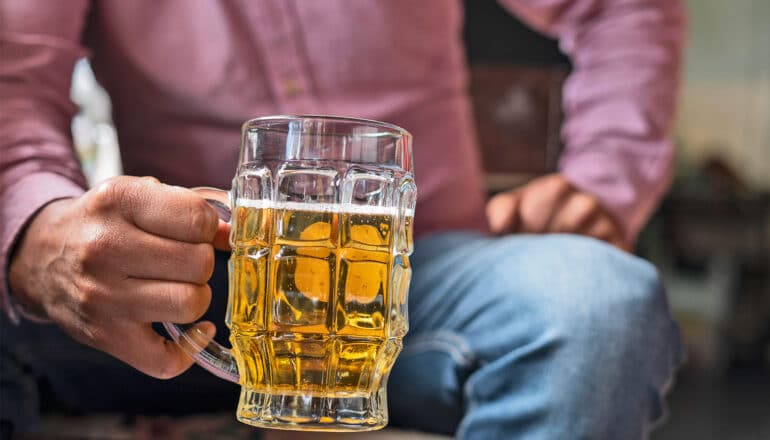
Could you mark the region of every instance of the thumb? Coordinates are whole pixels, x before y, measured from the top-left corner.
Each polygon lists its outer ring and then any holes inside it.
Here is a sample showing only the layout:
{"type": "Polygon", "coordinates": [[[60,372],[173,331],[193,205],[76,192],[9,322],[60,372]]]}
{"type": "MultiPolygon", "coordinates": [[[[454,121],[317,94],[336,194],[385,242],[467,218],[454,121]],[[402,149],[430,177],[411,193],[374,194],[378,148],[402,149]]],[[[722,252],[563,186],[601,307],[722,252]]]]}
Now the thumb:
{"type": "Polygon", "coordinates": [[[486,206],[486,213],[491,233],[499,234],[515,231],[518,215],[518,209],[520,200],[520,196],[517,192],[511,191],[497,194],[490,199],[486,206]]]}

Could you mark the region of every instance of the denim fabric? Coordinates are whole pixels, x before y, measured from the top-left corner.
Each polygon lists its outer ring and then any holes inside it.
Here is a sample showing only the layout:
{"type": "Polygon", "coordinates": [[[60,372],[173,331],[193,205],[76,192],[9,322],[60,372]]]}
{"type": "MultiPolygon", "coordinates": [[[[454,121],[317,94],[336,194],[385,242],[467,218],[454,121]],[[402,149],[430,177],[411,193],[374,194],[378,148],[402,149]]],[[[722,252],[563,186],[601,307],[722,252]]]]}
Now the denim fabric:
{"type": "MultiPolygon", "coordinates": [[[[646,262],[593,239],[568,235],[488,237],[471,233],[445,233],[419,240],[412,261],[414,271],[410,296],[410,332],[389,381],[391,424],[450,434],[462,439],[645,439],[653,423],[664,415],[663,397],[682,358],[678,330],[670,316],[656,270],[646,262]]],[[[77,410],[114,410],[176,412],[234,408],[237,397],[235,386],[209,376],[198,367],[171,381],[158,381],[144,376],[105,355],[72,342],[52,327],[29,324],[10,329],[4,322],[2,344],[26,369],[50,382],[50,395],[39,396],[40,400],[53,399],[77,410]]],[[[214,292],[225,293],[224,273],[220,264],[212,281],[214,292]]],[[[211,312],[214,321],[221,322],[221,303],[211,312]]],[[[7,405],[3,386],[3,408],[7,405]]]]}
{"type": "Polygon", "coordinates": [[[460,439],[645,439],[652,425],[664,415],[664,404],[662,399],[683,356],[677,327],[670,317],[666,300],[655,269],[648,263],[595,239],[569,235],[486,237],[480,235],[455,233],[433,236],[420,242],[412,259],[414,272],[410,297],[410,332],[390,379],[390,398],[393,421],[403,425],[453,434],[460,439]]]}

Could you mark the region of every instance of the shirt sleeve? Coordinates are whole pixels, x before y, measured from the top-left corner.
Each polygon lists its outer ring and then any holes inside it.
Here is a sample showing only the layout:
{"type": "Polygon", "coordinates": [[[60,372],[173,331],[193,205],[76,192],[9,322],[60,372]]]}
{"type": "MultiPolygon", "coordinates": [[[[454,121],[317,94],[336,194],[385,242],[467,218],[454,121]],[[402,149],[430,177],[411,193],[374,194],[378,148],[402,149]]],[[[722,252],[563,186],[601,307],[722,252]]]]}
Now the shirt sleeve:
{"type": "Polygon", "coordinates": [[[9,256],[24,226],[39,209],[54,200],[79,196],[84,192],[86,182],[72,147],[71,132],[71,121],[76,109],[68,97],[74,63],[87,53],[79,43],[89,6],[88,0],[57,1],[37,0],[0,0],[0,297],[3,309],[14,322],[18,320],[11,303],[8,281],[9,256]]]}
{"type": "Polygon", "coordinates": [[[564,87],[564,102],[565,122],[561,133],[566,146],[559,163],[559,171],[576,187],[597,197],[623,227],[626,237],[633,242],[668,187],[672,170],[673,148],[669,135],[674,117],[686,22],[684,6],[682,0],[500,0],[501,3],[534,28],[544,33],[558,38],[561,50],[571,58],[574,68],[564,87]]]}

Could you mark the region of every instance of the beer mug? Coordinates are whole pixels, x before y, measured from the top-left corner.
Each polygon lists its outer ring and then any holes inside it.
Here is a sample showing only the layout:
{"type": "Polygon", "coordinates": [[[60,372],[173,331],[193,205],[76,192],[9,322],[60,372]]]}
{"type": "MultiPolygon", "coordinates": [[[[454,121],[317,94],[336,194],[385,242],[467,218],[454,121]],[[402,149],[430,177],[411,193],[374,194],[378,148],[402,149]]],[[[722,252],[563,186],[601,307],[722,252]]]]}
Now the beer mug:
{"type": "Polygon", "coordinates": [[[383,428],[388,422],[386,383],[408,328],[407,297],[411,273],[412,231],[416,192],[412,169],[411,134],[398,126],[369,120],[319,116],[278,116],[253,119],[243,125],[239,161],[231,191],[199,189],[231,226],[228,305],[225,320],[230,332],[231,350],[207,339],[188,326],[164,323],[168,332],[200,365],[220,377],[242,385],[236,419],[258,427],[299,430],[362,431],[383,428]]]}

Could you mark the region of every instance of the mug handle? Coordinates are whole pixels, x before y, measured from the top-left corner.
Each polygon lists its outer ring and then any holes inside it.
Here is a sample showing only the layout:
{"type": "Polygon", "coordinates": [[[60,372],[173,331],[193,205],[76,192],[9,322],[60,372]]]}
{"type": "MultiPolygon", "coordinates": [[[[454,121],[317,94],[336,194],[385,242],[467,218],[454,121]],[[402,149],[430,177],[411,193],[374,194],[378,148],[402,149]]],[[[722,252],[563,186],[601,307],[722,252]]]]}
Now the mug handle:
{"type": "MultiPolygon", "coordinates": [[[[174,323],[164,322],[163,326],[175,342],[189,355],[193,358],[196,363],[216,376],[235,383],[239,383],[239,375],[236,362],[230,350],[207,336],[198,328],[190,324],[182,326],[174,323]]],[[[231,211],[229,199],[229,192],[209,187],[200,187],[191,189],[201,195],[214,208],[221,220],[229,223],[231,216],[231,211]]]]}

